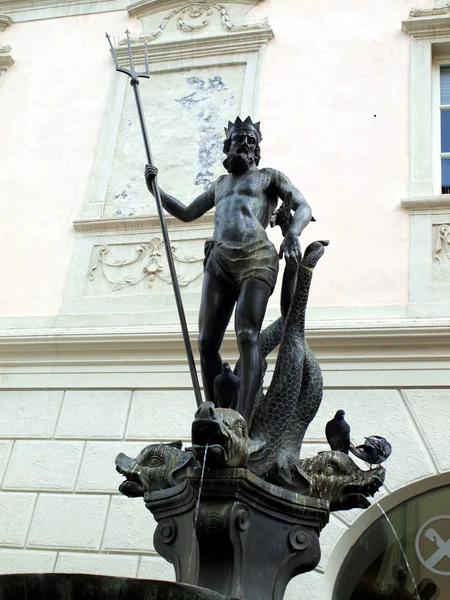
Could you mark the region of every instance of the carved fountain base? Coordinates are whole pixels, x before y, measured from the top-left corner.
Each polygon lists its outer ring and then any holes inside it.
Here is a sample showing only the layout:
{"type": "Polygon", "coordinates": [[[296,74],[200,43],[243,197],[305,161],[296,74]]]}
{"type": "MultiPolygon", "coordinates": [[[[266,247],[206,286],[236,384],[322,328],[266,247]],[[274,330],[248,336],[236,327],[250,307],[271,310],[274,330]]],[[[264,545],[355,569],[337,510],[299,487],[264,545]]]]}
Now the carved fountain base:
{"type": "Polygon", "coordinates": [[[198,499],[201,477],[201,468],[188,469],[186,480],[175,487],[145,494],[146,506],[152,513],[158,523],[154,536],[154,545],[159,554],[174,565],[177,581],[213,590],[225,596],[249,600],[282,600],[288,582],[295,576],[314,569],[320,560],[319,534],[329,519],[329,505],[327,501],[309,497],[286,490],[263,481],[246,469],[208,469],[202,482],[199,503],[198,499]]]}

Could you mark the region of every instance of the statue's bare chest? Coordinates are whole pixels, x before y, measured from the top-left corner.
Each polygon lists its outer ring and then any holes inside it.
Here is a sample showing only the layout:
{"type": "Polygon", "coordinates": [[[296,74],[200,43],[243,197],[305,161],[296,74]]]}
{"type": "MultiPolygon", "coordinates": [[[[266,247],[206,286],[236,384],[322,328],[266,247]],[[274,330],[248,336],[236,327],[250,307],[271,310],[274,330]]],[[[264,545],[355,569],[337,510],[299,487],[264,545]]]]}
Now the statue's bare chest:
{"type": "Polygon", "coordinates": [[[216,194],[216,205],[223,200],[229,201],[234,198],[245,202],[251,199],[260,201],[264,199],[265,192],[264,177],[262,173],[256,170],[251,170],[241,175],[229,175],[220,180],[217,185],[216,194]]]}

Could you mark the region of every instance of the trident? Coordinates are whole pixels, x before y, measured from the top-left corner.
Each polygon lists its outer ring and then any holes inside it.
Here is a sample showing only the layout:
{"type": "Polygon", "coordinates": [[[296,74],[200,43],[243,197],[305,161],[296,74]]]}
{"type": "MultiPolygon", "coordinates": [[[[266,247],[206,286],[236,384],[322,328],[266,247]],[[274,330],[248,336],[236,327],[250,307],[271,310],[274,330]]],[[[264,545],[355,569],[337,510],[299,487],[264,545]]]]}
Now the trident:
{"type": "MultiPolygon", "coordinates": [[[[178,313],[186,352],[193,386],[197,405],[200,406],[202,400],[198,378],[194,360],[183,306],[174,262],[161,199],[156,177],[152,180],[152,191],[155,199],[163,237],[178,313]]],[[[147,43],[145,43],[145,72],[137,72],[134,67],[129,34],[129,30],[126,31],[130,66],[130,69],[121,68],[118,63],[116,52],[112,44],[110,36],[106,33],[115,65],[116,71],[122,72],[126,74],[130,77],[130,83],[134,92],[148,164],[153,166],[153,163],[142,106],[139,90],[139,77],[150,78],[147,50],[147,43]]]]}

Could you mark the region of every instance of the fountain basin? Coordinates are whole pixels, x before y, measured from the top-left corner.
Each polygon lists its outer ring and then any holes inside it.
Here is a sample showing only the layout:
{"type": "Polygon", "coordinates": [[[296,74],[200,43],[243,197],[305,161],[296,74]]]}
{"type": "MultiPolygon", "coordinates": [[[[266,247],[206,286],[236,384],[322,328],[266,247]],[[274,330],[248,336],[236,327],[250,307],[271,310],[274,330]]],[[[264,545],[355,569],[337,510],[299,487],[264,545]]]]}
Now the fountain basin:
{"type": "Polygon", "coordinates": [[[50,573],[46,574],[13,574],[0,576],[0,600],[226,600],[222,595],[211,590],[174,582],[154,580],[145,580],[96,575],[78,574],[50,573]]]}

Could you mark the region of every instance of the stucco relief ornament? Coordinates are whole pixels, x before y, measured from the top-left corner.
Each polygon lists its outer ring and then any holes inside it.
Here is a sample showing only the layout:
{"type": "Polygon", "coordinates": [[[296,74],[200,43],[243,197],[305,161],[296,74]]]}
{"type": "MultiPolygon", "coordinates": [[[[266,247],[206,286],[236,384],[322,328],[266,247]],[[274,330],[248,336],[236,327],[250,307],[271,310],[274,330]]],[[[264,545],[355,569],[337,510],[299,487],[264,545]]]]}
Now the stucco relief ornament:
{"type": "MultiPolygon", "coordinates": [[[[8,45],[0,46],[0,75],[5,72],[14,64],[14,60],[10,54],[12,48],[8,45]]],[[[0,31],[2,31],[1,26],[1,18],[0,21],[0,31]]]]}
{"type": "MultiPolygon", "coordinates": [[[[164,17],[156,30],[148,35],[137,38],[129,38],[132,43],[147,41],[152,41],[161,35],[169,22],[172,18],[177,17],[176,21],[179,29],[185,32],[190,32],[202,29],[208,26],[215,12],[219,15],[221,23],[226,30],[231,31],[241,31],[250,27],[255,28],[268,28],[268,21],[266,19],[258,23],[245,24],[237,25],[232,22],[226,8],[222,5],[213,3],[209,4],[202,2],[194,2],[173,10],[164,17]]],[[[120,41],[120,45],[126,45],[128,42],[125,37],[120,41]]]]}
{"type": "Polygon", "coordinates": [[[412,8],[410,12],[410,17],[418,17],[437,16],[446,14],[450,12],[450,2],[442,6],[437,6],[433,8],[426,8],[422,9],[418,8],[412,8]]]}
{"type": "MultiPolygon", "coordinates": [[[[108,281],[113,292],[122,290],[130,286],[134,286],[147,279],[150,288],[157,277],[171,285],[171,276],[164,273],[164,266],[162,262],[164,246],[161,238],[153,238],[150,242],[139,244],[134,258],[119,258],[111,261],[106,258],[111,251],[111,246],[103,245],[98,248],[96,261],[89,270],[89,280],[93,282],[97,271],[101,271],[103,275],[108,281]],[[145,264],[137,273],[130,272],[120,278],[112,278],[111,269],[122,269],[138,263],[145,264]]],[[[173,243],[171,245],[174,260],[180,263],[201,263],[203,259],[187,253],[183,254],[178,251],[178,245],[173,243]]],[[[202,270],[192,276],[177,275],[179,285],[185,287],[197,279],[202,275],[202,270]]]]}
{"type": "Polygon", "coordinates": [[[10,16],[5,14],[0,13],[0,32],[4,31],[6,28],[12,24],[12,20],[10,16]]]}
{"type": "Polygon", "coordinates": [[[444,255],[450,260],[450,224],[442,224],[437,231],[436,245],[433,257],[436,262],[441,263],[444,255]]]}

